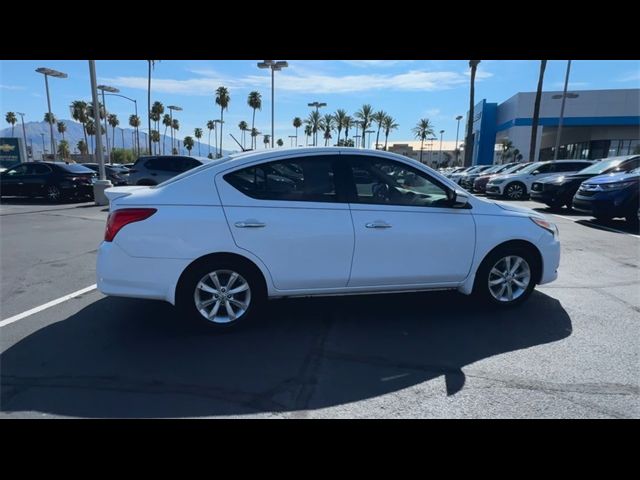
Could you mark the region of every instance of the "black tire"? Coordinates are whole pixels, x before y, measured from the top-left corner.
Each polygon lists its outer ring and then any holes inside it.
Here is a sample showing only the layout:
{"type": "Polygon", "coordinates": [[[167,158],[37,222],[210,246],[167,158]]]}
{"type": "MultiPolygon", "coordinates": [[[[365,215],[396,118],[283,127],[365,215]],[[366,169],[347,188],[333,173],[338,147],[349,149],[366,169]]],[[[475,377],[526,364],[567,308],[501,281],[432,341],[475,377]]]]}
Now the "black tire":
{"type": "Polygon", "coordinates": [[[263,309],[267,297],[264,279],[258,269],[248,261],[243,261],[223,255],[212,255],[192,265],[183,273],[176,291],[176,306],[179,312],[193,324],[200,326],[214,332],[227,332],[243,327],[252,321],[263,309]],[[238,318],[227,323],[217,323],[204,317],[197,308],[195,298],[196,287],[202,278],[213,271],[231,271],[236,272],[249,284],[250,299],[248,308],[238,318]]]}
{"type": "Polygon", "coordinates": [[[603,222],[605,223],[613,219],[611,218],[613,217],[605,216],[601,216],[603,215],[598,216],[594,215],[594,218],[599,222],[603,222]]]}
{"type": "Polygon", "coordinates": [[[520,182],[513,182],[504,187],[503,196],[510,200],[522,200],[526,198],[527,194],[526,186],[520,182]]]}
{"type": "Polygon", "coordinates": [[[547,202],[546,204],[549,208],[549,209],[553,211],[557,211],[561,210],[564,205],[564,202],[562,201],[556,201],[554,202],[547,202]]]}
{"type": "Polygon", "coordinates": [[[55,185],[47,185],[45,188],[45,195],[48,202],[53,203],[59,203],[64,200],[64,196],[62,191],[55,185]]]}
{"type": "Polygon", "coordinates": [[[505,246],[492,251],[483,261],[477,271],[474,283],[473,295],[480,303],[501,308],[509,308],[523,303],[531,294],[539,277],[540,267],[538,258],[529,248],[518,246],[505,246]],[[530,279],[526,288],[518,297],[511,301],[501,301],[494,297],[489,288],[490,271],[498,262],[506,256],[516,256],[520,257],[526,261],[530,270],[530,279]]]}

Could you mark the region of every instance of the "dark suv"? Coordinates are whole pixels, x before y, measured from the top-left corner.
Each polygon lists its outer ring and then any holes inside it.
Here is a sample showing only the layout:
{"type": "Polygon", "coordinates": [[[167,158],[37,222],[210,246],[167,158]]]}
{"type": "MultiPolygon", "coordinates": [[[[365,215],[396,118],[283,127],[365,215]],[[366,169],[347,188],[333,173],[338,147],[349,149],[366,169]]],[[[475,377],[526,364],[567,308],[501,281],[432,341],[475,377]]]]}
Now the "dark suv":
{"type": "Polygon", "coordinates": [[[145,156],[139,157],[129,172],[127,181],[129,185],[157,185],[181,173],[206,163],[212,162],[212,160],[202,157],[173,155],[175,156],[145,156]]]}

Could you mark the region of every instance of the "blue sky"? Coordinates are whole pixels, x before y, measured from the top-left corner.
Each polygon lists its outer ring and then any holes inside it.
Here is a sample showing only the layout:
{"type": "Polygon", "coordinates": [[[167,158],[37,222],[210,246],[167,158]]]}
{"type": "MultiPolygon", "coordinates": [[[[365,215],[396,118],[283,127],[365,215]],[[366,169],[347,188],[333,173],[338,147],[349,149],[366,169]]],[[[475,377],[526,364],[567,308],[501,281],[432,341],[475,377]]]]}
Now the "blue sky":
{"type": "MultiPolygon", "coordinates": [[[[276,109],[275,122],[276,138],[282,138],[289,145],[288,136],[295,133],[291,123],[294,116],[306,117],[310,110],[307,104],[316,100],[329,104],[321,112],[330,113],[341,107],[351,114],[367,103],[392,115],[401,127],[389,137],[394,142],[412,140],[411,129],[420,118],[429,118],[438,130],[445,129],[444,140],[455,140],[456,130],[455,116],[466,113],[468,100],[468,61],[406,61],[289,60],[289,68],[276,73],[276,109]]],[[[185,109],[176,115],[182,125],[178,136],[192,135],[195,127],[204,128],[207,120],[219,118],[220,112],[214,101],[214,90],[221,85],[229,87],[232,102],[225,114],[225,131],[238,136],[237,124],[243,119],[251,124],[251,110],[246,103],[247,94],[254,89],[263,94],[263,109],[256,114],[256,127],[267,134],[271,127],[270,72],[256,68],[256,61],[217,61],[167,60],[156,64],[152,84],[152,101],[159,100],[166,106],[174,103],[185,109]]],[[[26,121],[41,121],[47,109],[43,76],[33,70],[43,66],[63,71],[70,76],[66,79],[50,79],[52,110],[58,118],[70,118],[69,105],[75,99],[90,99],[88,61],[0,61],[0,109],[2,113],[2,127],[9,126],[3,121],[6,111],[23,111],[26,121]]],[[[540,62],[531,60],[485,60],[480,64],[476,84],[476,98],[500,103],[519,91],[535,91],[540,62]]],[[[572,63],[570,89],[640,88],[640,61],[593,61],[579,60],[572,63]]],[[[139,113],[146,129],[146,104],[147,62],[143,60],[109,61],[98,60],[96,64],[98,81],[120,88],[122,94],[137,99],[139,113]]],[[[544,85],[545,90],[561,90],[567,61],[552,60],[548,63],[544,85]]],[[[124,120],[133,112],[133,105],[123,99],[112,97],[107,99],[107,109],[124,120]]],[[[236,149],[232,139],[225,133],[224,148],[236,149]]]]}

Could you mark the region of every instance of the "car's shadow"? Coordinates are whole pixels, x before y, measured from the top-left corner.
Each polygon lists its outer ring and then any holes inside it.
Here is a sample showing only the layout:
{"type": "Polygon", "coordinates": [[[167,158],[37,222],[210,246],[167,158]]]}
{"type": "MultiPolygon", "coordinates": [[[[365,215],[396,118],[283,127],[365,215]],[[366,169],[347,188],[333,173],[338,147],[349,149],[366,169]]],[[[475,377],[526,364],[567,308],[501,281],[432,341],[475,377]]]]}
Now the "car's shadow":
{"type": "Polygon", "coordinates": [[[191,417],[293,411],[326,407],[372,398],[443,376],[447,387],[442,395],[453,395],[465,387],[464,367],[489,357],[562,339],[572,334],[571,320],[558,301],[538,291],[524,305],[505,311],[482,309],[455,291],[271,301],[263,317],[246,329],[218,336],[184,323],[172,306],[161,302],[106,297],[95,302],[65,320],[46,326],[21,340],[1,354],[2,376],[2,412],[32,411],[82,417],[191,417]]]}
{"type": "Polygon", "coordinates": [[[540,207],[534,207],[533,209],[542,213],[549,214],[556,214],[576,218],[576,223],[592,228],[604,230],[609,229],[619,230],[623,233],[627,233],[636,234],[640,233],[640,225],[636,224],[632,224],[621,218],[618,218],[606,220],[599,220],[586,213],[582,213],[572,209],[565,208],[559,209],[555,209],[540,207]]]}
{"type": "Polygon", "coordinates": [[[27,206],[49,206],[79,204],[81,204],[92,201],[90,198],[66,198],[58,202],[52,202],[40,197],[8,197],[4,196],[0,198],[0,204],[27,206]]]}

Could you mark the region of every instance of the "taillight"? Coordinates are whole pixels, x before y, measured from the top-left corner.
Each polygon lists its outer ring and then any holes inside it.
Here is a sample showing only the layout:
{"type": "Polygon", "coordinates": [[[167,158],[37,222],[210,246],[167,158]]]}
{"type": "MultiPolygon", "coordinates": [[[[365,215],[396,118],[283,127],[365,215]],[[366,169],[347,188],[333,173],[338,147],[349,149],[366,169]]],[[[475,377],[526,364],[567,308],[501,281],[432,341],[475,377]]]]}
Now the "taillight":
{"type": "Polygon", "coordinates": [[[104,240],[108,242],[111,242],[119,231],[127,224],[144,220],[153,215],[158,210],[154,208],[127,208],[125,209],[121,209],[110,213],[108,217],[104,240]]]}

